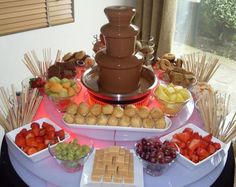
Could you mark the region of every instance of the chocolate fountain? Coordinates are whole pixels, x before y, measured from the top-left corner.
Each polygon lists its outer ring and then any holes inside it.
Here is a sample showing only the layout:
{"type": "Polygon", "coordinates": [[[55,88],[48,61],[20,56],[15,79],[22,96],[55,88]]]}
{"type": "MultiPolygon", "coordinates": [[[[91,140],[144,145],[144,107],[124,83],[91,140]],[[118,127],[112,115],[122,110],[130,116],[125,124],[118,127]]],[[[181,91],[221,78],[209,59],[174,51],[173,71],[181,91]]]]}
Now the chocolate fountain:
{"type": "Polygon", "coordinates": [[[87,89],[91,97],[98,101],[112,103],[121,104],[132,103],[143,99],[149,95],[151,90],[156,84],[157,80],[153,72],[147,68],[143,66],[144,62],[142,55],[135,54],[135,48],[136,36],[138,35],[139,31],[137,27],[131,24],[131,22],[135,14],[135,9],[127,6],[113,6],[105,8],[104,12],[110,22],[101,27],[101,32],[103,35],[105,40],[106,48],[96,52],[95,59],[98,65],[88,70],[82,75],[82,82],[87,89]]]}

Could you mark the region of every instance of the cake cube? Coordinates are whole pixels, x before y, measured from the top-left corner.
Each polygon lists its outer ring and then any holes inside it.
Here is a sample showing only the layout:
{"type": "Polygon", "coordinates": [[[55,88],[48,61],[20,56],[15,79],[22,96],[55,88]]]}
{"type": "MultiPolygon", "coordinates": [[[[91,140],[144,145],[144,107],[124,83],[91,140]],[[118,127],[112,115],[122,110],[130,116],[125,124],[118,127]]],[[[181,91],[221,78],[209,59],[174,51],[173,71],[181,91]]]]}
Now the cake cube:
{"type": "Polygon", "coordinates": [[[134,183],[134,175],[132,174],[128,174],[130,175],[124,176],[124,183],[131,183],[129,184],[134,183]]]}
{"type": "Polygon", "coordinates": [[[125,155],[125,149],[124,148],[120,148],[119,155],[125,155]]]}
{"type": "Polygon", "coordinates": [[[112,175],[107,173],[103,176],[103,181],[106,182],[111,182],[112,180],[112,175]]]}
{"type": "Polygon", "coordinates": [[[108,166],[107,167],[106,172],[109,174],[113,175],[116,174],[117,170],[117,168],[112,165],[108,166]]]}
{"type": "Polygon", "coordinates": [[[125,159],[124,155],[117,155],[116,159],[116,163],[119,164],[119,163],[123,164],[125,160],[125,159]]]}
{"type": "Polygon", "coordinates": [[[113,176],[113,182],[118,183],[122,183],[123,181],[123,176],[117,174],[113,176]]]}
{"type": "Polygon", "coordinates": [[[102,175],[97,174],[93,173],[91,177],[91,180],[94,181],[98,182],[101,181],[102,175]]]}
{"type": "Polygon", "coordinates": [[[114,153],[118,154],[120,149],[120,147],[118,146],[111,146],[110,148],[109,146],[109,151],[110,153],[114,153]]]}

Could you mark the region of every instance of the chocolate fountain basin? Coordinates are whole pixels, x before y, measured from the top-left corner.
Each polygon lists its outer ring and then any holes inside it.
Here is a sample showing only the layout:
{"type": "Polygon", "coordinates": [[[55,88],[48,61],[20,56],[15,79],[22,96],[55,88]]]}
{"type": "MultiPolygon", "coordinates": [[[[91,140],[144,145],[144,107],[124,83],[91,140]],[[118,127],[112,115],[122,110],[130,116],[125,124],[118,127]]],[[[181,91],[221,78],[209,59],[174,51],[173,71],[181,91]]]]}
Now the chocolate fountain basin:
{"type": "Polygon", "coordinates": [[[116,94],[107,92],[101,89],[98,84],[99,72],[99,68],[98,66],[94,66],[94,67],[87,70],[86,70],[82,76],[81,80],[83,84],[87,89],[88,92],[91,97],[97,101],[99,101],[102,103],[119,104],[124,105],[122,104],[127,104],[136,103],[141,101],[147,98],[151,93],[152,89],[156,86],[157,82],[157,79],[155,75],[151,70],[144,66],[142,68],[141,76],[139,81],[139,85],[138,89],[130,93],[120,94],[116,94]]]}

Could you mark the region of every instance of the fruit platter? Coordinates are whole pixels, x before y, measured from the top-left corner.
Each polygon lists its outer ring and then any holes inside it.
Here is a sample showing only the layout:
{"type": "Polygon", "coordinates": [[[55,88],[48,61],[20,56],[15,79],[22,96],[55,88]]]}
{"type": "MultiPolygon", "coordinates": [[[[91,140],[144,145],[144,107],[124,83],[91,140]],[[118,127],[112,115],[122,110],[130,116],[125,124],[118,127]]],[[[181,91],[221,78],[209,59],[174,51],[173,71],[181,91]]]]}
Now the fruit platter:
{"type": "MultiPolygon", "coordinates": [[[[54,64],[48,64],[44,60],[42,66],[47,68],[31,72],[40,72],[24,86],[22,93],[18,96],[12,95],[11,104],[6,104],[6,120],[0,119],[7,129],[6,137],[10,161],[21,178],[30,186],[47,186],[116,187],[120,186],[129,187],[172,186],[210,186],[221,173],[226,161],[229,147],[228,137],[232,137],[233,126],[224,128],[225,121],[221,122],[216,120],[223,119],[222,113],[226,114],[226,108],[214,110],[215,103],[208,98],[205,103],[201,100],[202,96],[212,93],[212,89],[202,90],[202,84],[197,83],[197,75],[184,69],[187,62],[170,53],[165,54],[159,59],[151,59],[158,62],[149,64],[151,69],[147,67],[138,49],[135,48],[138,31],[130,24],[135,12],[131,7],[112,6],[104,9],[109,22],[101,28],[101,34],[96,39],[94,60],[83,50],[66,53],[62,58],[59,50],[54,64]],[[34,110],[34,100],[25,101],[26,96],[32,94],[35,98],[40,97],[34,110]],[[122,30],[124,26],[127,33],[117,34],[117,27],[122,30]],[[119,24],[117,20],[123,20],[121,29],[119,24]],[[199,101],[199,107],[196,111],[196,101],[199,101]],[[219,128],[211,124],[220,124],[219,128]]],[[[34,64],[28,60],[30,54],[26,54],[26,64],[34,64]]],[[[4,103],[8,102],[5,98],[4,103]]]]}

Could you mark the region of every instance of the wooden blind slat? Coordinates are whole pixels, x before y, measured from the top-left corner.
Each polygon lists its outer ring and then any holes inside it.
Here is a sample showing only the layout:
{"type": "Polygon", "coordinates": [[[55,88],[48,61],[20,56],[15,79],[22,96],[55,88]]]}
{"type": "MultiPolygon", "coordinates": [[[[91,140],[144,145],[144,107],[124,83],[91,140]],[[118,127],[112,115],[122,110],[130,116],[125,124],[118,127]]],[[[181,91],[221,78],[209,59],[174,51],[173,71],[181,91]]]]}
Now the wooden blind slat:
{"type": "Polygon", "coordinates": [[[49,7],[63,5],[67,4],[71,4],[72,3],[71,0],[61,0],[59,1],[49,1],[48,4],[49,7]]]}
{"type": "Polygon", "coordinates": [[[45,13],[42,13],[38,14],[32,15],[17,17],[6,19],[4,19],[0,20],[0,25],[15,23],[24,21],[31,20],[35,19],[44,18],[46,19],[47,17],[45,13]]]}
{"type": "Polygon", "coordinates": [[[71,5],[61,5],[63,6],[59,6],[49,7],[49,12],[54,11],[62,10],[71,9],[72,8],[71,5]]]}
{"type": "Polygon", "coordinates": [[[50,17],[50,21],[61,20],[59,19],[73,18],[71,14],[65,14],[61,15],[55,16],[50,17]]]}
{"type": "Polygon", "coordinates": [[[21,27],[26,25],[30,25],[42,23],[46,23],[47,21],[47,19],[34,19],[36,20],[32,20],[21,22],[10,24],[2,25],[0,26],[0,30],[13,29],[11,28],[17,27],[21,27]]]}
{"type": "Polygon", "coordinates": [[[6,8],[15,7],[25,5],[29,5],[36,4],[45,3],[45,0],[25,0],[21,1],[7,2],[2,3],[1,0],[0,1],[0,7],[1,9],[6,8]]]}
{"type": "Polygon", "coordinates": [[[70,23],[74,21],[74,19],[72,18],[69,18],[65,19],[60,20],[62,19],[59,20],[56,20],[51,22],[51,25],[56,25],[66,23],[70,23]]]}
{"type": "Polygon", "coordinates": [[[46,4],[44,3],[40,4],[32,5],[22,6],[14,7],[10,8],[0,9],[0,15],[3,14],[15,12],[20,12],[29,10],[40,9],[44,9],[46,8],[46,4]]]}
{"type": "Polygon", "coordinates": [[[3,19],[16,17],[20,16],[31,15],[35,14],[44,13],[46,14],[46,9],[44,8],[45,9],[40,9],[30,10],[22,12],[9,13],[9,14],[0,15],[0,19],[3,19]]]}
{"type": "Polygon", "coordinates": [[[68,14],[72,13],[72,10],[68,9],[70,10],[64,10],[52,12],[49,12],[49,16],[51,17],[52,16],[60,15],[64,14],[68,14]]]}
{"type": "Polygon", "coordinates": [[[39,23],[41,24],[29,25],[23,27],[17,28],[16,28],[5,30],[0,31],[0,35],[12,34],[13,33],[17,32],[30,30],[35,29],[47,27],[47,23],[39,23]]]}
{"type": "Polygon", "coordinates": [[[0,0],[0,36],[7,34],[29,30],[34,29],[45,27],[73,22],[74,21],[73,12],[73,0],[0,0]]]}

